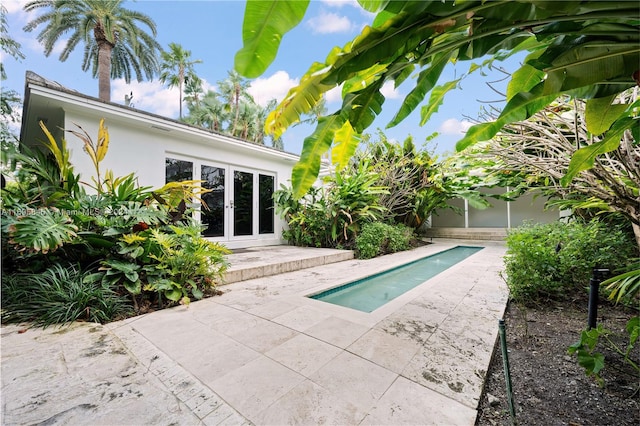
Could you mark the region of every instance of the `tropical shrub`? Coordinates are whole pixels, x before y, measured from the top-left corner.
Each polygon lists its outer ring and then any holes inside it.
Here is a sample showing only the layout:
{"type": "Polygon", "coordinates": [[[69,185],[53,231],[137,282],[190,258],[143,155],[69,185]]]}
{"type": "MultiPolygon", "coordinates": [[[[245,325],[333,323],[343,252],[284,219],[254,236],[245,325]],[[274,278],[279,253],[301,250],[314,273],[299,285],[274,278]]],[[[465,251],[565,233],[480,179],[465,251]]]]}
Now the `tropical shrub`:
{"type": "Polygon", "coordinates": [[[410,248],[410,244],[413,233],[413,229],[404,225],[391,225],[384,223],[377,222],[375,223],[368,223],[364,225],[360,233],[356,238],[356,244],[357,253],[359,258],[366,259],[390,253],[406,250],[410,248]]]}
{"type": "Polygon", "coordinates": [[[596,221],[585,222],[573,221],[568,223],[556,222],[548,224],[526,224],[509,232],[506,241],[505,272],[512,299],[527,303],[536,303],[552,300],[570,299],[579,295],[588,285],[593,268],[608,268],[613,274],[625,267],[637,253],[631,234],[619,228],[596,221]]]}
{"type": "Polygon", "coordinates": [[[369,170],[367,164],[363,164],[353,171],[339,171],[325,180],[325,185],[321,187],[312,187],[302,199],[295,199],[291,189],[284,186],[274,194],[277,213],[287,221],[289,229],[284,231],[283,236],[293,245],[338,248],[352,248],[356,237],[364,223],[378,221],[386,209],[379,204],[379,195],[387,192],[385,188],[376,186],[377,175],[369,170]]]}
{"type": "MultiPolygon", "coordinates": [[[[129,296],[136,312],[143,302],[161,307],[177,303],[189,303],[192,298],[198,299],[214,291],[216,282],[221,280],[228,265],[223,256],[229,252],[224,246],[200,238],[200,227],[193,220],[186,205],[203,192],[197,181],[173,182],[155,190],[139,186],[134,174],[116,178],[110,170],[101,171],[99,166],[106,153],[110,135],[101,120],[97,144],[83,131],[73,133],[84,141],[84,148],[93,161],[96,171],[92,185],[95,194],[86,194],[70,163],[65,141],[58,144],[43,125],[48,140],[44,147],[49,153],[34,151],[33,156],[18,152],[12,159],[20,164],[15,183],[3,189],[2,232],[3,277],[9,277],[8,285],[3,285],[3,309],[13,309],[16,305],[5,304],[5,300],[18,300],[26,294],[10,283],[13,276],[28,277],[54,270],[59,278],[61,265],[76,264],[81,266],[73,274],[74,280],[91,289],[108,289],[121,297],[129,296]]],[[[6,314],[2,319],[11,320],[19,317],[6,314]]],[[[67,322],[66,317],[54,316],[67,322]]]]}

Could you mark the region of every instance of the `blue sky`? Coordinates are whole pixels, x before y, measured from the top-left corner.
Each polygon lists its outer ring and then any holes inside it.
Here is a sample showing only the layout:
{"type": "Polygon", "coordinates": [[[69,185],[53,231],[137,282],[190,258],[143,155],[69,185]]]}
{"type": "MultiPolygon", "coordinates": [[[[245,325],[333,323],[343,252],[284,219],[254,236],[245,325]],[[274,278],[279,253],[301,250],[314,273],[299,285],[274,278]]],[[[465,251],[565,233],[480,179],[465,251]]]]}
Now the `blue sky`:
{"type": "MultiPolygon", "coordinates": [[[[244,1],[220,0],[138,0],[126,2],[123,6],[147,14],[156,22],[159,42],[164,49],[171,42],[176,42],[192,52],[191,58],[203,60],[194,69],[211,89],[227,77],[227,72],[233,68],[234,55],[241,46],[244,1]]],[[[258,102],[264,104],[274,97],[280,101],[314,61],[323,61],[333,46],[342,46],[360,32],[363,26],[371,22],[373,16],[360,8],[354,0],[313,0],[302,23],[284,37],[275,61],[260,78],[252,80],[250,92],[258,102]]],[[[483,103],[501,98],[484,83],[504,78],[503,74],[489,71],[485,77],[478,72],[460,82],[461,89],[451,92],[439,110],[425,126],[419,127],[419,109],[394,128],[384,129],[401,104],[403,99],[414,85],[409,80],[395,90],[390,84],[382,90],[386,98],[381,115],[366,132],[373,133],[380,127],[389,138],[401,141],[410,133],[420,147],[433,132],[439,132],[439,136],[429,143],[429,149],[441,154],[454,149],[454,144],[470,124],[465,117],[476,117],[483,103]]],[[[27,58],[18,62],[9,57],[1,57],[9,78],[3,82],[3,90],[12,89],[23,95],[25,70],[30,70],[70,88],[91,96],[97,96],[99,82],[81,70],[82,46],[64,62],[58,61],[59,49],[47,58],[35,37],[41,27],[30,33],[25,33],[21,28],[34,17],[21,10],[27,0],[3,0],[2,4],[7,8],[10,36],[21,44],[21,50],[27,58]]],[[[128,85],[122,80],[112,81],[112,102],[124,103],[124,95],[133,92],[133,104],[137,108],[172,118],[178,118],[178,89],[167,89],[157,80],[140,83],[133,81],[128,85]]],[[[303,125],[289,129],[284,135],[285,151],[300,153],[304,138],[313,132],[311,127],[303,125]]],[[[446,68],[440,83],[457,78],[469,69],[470,62],[463,62],[446,68]]],[[[327,95],[328,112],[334,112],[340,105],[340,90],[334,90],[327,95]]],[[[513,72],[519,64],[516,59],[505,65],[506,70],[513,72]]],[[[493,85],[503,89],[506,81],[493,85]]]]}

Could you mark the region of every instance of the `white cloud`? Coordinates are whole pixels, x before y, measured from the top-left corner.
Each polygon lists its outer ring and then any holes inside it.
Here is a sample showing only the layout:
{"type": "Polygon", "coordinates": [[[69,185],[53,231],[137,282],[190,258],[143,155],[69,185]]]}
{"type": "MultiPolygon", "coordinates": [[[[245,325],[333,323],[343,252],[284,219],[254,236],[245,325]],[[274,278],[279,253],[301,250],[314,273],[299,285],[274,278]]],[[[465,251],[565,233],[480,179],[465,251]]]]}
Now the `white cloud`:
{"type": "Polygon", "coordinates": [[[133,92],[132,104],[135,108],[170,118],[176,118],[179,114],[179,90],[176,88],[166,88],[160,81],[142,82],[133,81],[128,85],[124,79],[112,80],[112,101],[124,104],[125,96],[133,92]]]}
{"type": "Polygon", "coordinates": [[[306,23],[314,33],[320,34],[341,33],[348,32],[354,29],[354,25],[348,17],[339,15],[334,13],[328,13],[323,11],[318,15],[309,19],[306,23]]]}
{"type": "Polygon", "coordinates": [[[439,133],[447,135],[455,135],[459,136],[464,133],[474,124],[467,120],[459,120],[455,118],[450,118],[441,123],[438,129],[439,133]]]}
{"type": "Polygon", "coordinates": [[[387,99],[398,99],[402,97],[402,95],[398,89],[394,88],[394,82],[392,81],[386,81],[380,91],[385,97],[387,99]]]}
{"type": "MultiPolygon", "coordinates": [[[[36,38],[36,36],[38,29],[35,29],[36,32],[28,33],[22,33],[25,35],[20,35],[14,39],[22,45],[20,49],[23,53],[26,51],[33,51],[43,55],[44,51],[44,47],[36,38]]],[[[67,38],[60,38],[55,44],[50,55],[54,57],[58,57],[65,47],[69,39],[67,38]]],[[[80,48],[75,50],[81,50],[80,48]]]]}
{"type": "Polygon", "coordinates": [[[299,83],[299,79],[292,79],[286,71],[279,71],[266,78],[259,78],[251,82],[251,86],[248,90],[249,93],[254,99],[257,104],[264,106],[272,99],[276,99],[280,101],[284,98],[290,89],[299,83]]]}
{"type": "Polygon", "coordinates": [[[2,4],[5,8],[6,9],[8,14],[9,14],[27,13],[23,11],[23,9],[24,5],[27,4],[27,0],[2,0],[2,4]]]}
{"type": "Polygon", "coordinates": [[[322,0],[322,3],[327,6],[331,7],[340,8],[346,5],[348,5],[359,8],[360,7],[357,1],[358,0],[322,0]]]}
{"type": "MultiPolygon", "coordinates": [[[[30,0],[2,0],[0,3],[4,6],[7,11],[7,16],[10,32],[16,33],[21,32],[23,26],[44,12],[40,7],[27,13],[23,8],[30,0]]],[[[34,32],[42,29],[42,24],[34,30],[34,32]]],[[[18,36],[13,38],[19,38],[18,36]]]]}
{"type": "Polygon", "coordinates": [[[341,102],[342,100],[342,85],[335,87],[325,93],[325,100],[327,104],[329,104],[335,102],[341,102]]]}

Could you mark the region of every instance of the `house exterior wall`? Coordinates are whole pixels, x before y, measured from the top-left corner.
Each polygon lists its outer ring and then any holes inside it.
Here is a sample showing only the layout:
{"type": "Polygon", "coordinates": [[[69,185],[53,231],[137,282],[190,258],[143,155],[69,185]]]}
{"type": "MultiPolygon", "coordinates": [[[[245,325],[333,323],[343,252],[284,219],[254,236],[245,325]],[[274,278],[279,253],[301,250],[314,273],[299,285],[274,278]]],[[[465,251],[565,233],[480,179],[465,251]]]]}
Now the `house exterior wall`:
{"type": "MultiPolygon", "coordinates": [[[[555,209],[545,210],[546,197],[535,197],[531,194],[526,194],[513,201],[507,202],[495,199],[489,199],[492,207],[485,209],[476,209],[470,206],[462,199],[453,199],[448,203],[460,209],[463,213],[457,214],[451,210],[439,210],[431,217],[431,228],[511,228],[520,226],[526,221],[541,223],[548,223],[560,219],[560,212],[555,209]]],[[[502,188],[492,188],[484,191],[489,194],[498,194],[506,190],[502,188]]]]}
{"type": "MultiPolygon", "coordinates": [[[[108,153],[100,165],[102,175],[108,169],[112,170],[115,176],[123,176],[134,172],[140,185],[158,188],[166,184],[166,158],[174,158],[193,162],[195,172],[193,177],[197,179],[201,164],[227,168],[229,176],[236,170],[248,170],[256,176],[273,176],[274,191],[290,179],[292,167],[297,160],[297,156],[210,132],[113,104],[107,104],[66,93],[58,93],[47,88],[31,87],[29,93],[29,108],[32,112],[30,117],[23,121],[24,130],[22,136],[26,144],[33,145],[35,140],[43,139],[44,135],[37,125],[37,118],[47,118],[47,128],[52,129],[62,127],[67,130],[79,130],[77,124],[96,142],[100,119],[104,118],[110,137],[108,153]]],[[[286,223],[275,215],[273,233],[236,236],[230,231],[225,236],[212,238],[232,248],[281,244],[286,243],[282,238],[282,231],[286,223]]],[[[75,136],[67,132],[64,137],[71,152],[70,159],[83,182],[91,183],[96,171],[89,157],[83,150],[83,142],[75,136]]],[[[233,202],[226,196],[226,209],[233,208],[233,202]]],[[[232,213],[227,212],[225,217],[230,220],[232,213]]]]}
{"type": "Polygon", "coordinates": [[[451,227],[458,228],[456,227],[465,228],[465,201],[462,199],[453,199],[449,200],[448,204],[453,206],[460,210],[457,214],[453,209],[445,209],[437,210],[431,217],[431,227],[451,227]]]}
{"type": "MultiPolygon", "coordinates": [[[[487,198],[492,207],[485,209],[468,208],[468,227],[477,228],[493,228],[495,227],[504,228],[508,227],[508,211],[507,202],[493,198],[487,198]]],[[[489,188],[481,190],[484,193],[494,195],[499,194],[505,190],[501,188],[489,188]]]]}

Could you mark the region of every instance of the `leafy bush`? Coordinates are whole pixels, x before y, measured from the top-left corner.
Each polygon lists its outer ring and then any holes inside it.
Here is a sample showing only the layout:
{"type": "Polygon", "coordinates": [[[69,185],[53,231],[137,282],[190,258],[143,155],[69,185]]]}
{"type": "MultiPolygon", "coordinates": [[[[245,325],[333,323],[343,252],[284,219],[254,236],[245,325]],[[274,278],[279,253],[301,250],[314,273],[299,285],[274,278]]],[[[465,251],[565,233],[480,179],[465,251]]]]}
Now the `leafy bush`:
{"type": "MultiPolygon", "coordinates": [[[[130,296],[136,311],[143,300],[146,304],[155,303],[162,308],[164,298],[169,304],[189,303],[192,297],[198,299],[215,290],[215,283],[225,272],[227,264],[223,256],[229,252],[224,246],[204,240],[200,235],[200,226],[194,222],[185,205],[204,191],[197,181],[171,182],[156,190],[139,186],[134,174],[116,178],[111,171],[100,171],[100,162],[106,154],[109,138],[107,130],[101,120],[96,145],[84,131],[74,133],[82,139],[85,150],[92,159],[96,172],[92,187],[96,194],[87,194],[79,184],[79,176],[74,174],[65,142],[58,144],[44,126],[49,154],[33,153],[33,157],[17,151],[12,159],[20,165],[15,184],[2,190],[2,256],[3,277],[14,276],[26,279],[67,264],[80,264],[86,274],[82,280],[73,275],[75,286],[68,289],[70,293],[88,289],[111,288],[123,297],[130,296]]],[[[75,315],[62,316],[57,313],[57,305],[48,304],[52,311],[47,321],[55,319],[66,321],[75,315]]],[[[7,309],[20,308],[18,303],[7,305],[7,309]]],[[[29,293],[14,292],[24,298],[29,293]]],[[[57,291],[64,292],[64,287],[58,286],[57,291]]],[[[13,286],[11,277],[6,286],[13,286]]]]}
{"type": "Polygon", "coordinates": [[[607,268],[613,273],[624,267],[635,255],[635,245],[629,235],[619,228],[609,226],[597,221],[586,223],[575,221],[570,223],[528,224],[510,231],[506,239],[507,251],[505,258],[505,272],[512,299],[528,303],[535,303],[551,299],[558,300],[574,297],[588,285],[594,267],[607,268]]]}
{"type": "Polygon", "coordinates": [[[191,298],[202,299],[204,295],[215,287],[215,280],[221,278],[227,267],[227,263],[223,256],[230,252],[219,244],[200,238],[200,226],[177,226],[173,225],[168,227],[172,233],[161,230],[149,228],[134,234],[124,234],[117,243],[117,252],[100,262],[101,266],[99,271],[87,277],[88,281],[101,282],[105,285],[121,284],[131,295],[138,295],[144,292],[152,292],[158,295],[158,304],[162,305],[162,297],[172,302],[189,303],[191,298]]]}
{"type": "Polygon", "coordinates": [[[73,266],[63,267],[58,263],[41,273],[31,273],[8,275],[2,275],[2,322],[25,322],[30,321],[37,325],[46,327],[53,324],[69,322],[81,319],[94,322],[104,323],[124,315],[127,309],[123,299],[109,286],[84,280],[85,275],[80,269],[73,266]]]}
{"type": "Polygon", "coordinates": [[[379,205],[379,195],[387,191],[383,188],[374,185],[377,178],[364,164],[350,173],[336,172],[335,175],[327,178],[326,185],[321,188],[312,187],[303,199],[295,199],[290,188],[283,187],[274,194],[277,213],[287,221],[289,227],[282,236],[294,245],[336,248],[341,247],[351,248],[354,244],[356,236],[364,224],[379,220],[385,209],[379,205]]]}
{"type": "Polygon", "coordinates": [[[383,223],[369,223],[364,225],[361,232],[356,239],[356,246],[359,258],[366,259],[375,257],[381,255],[406,250],[410,247],[410,243],[413,231],[410,227],[403,225],[391,225],[383,223]]]}

